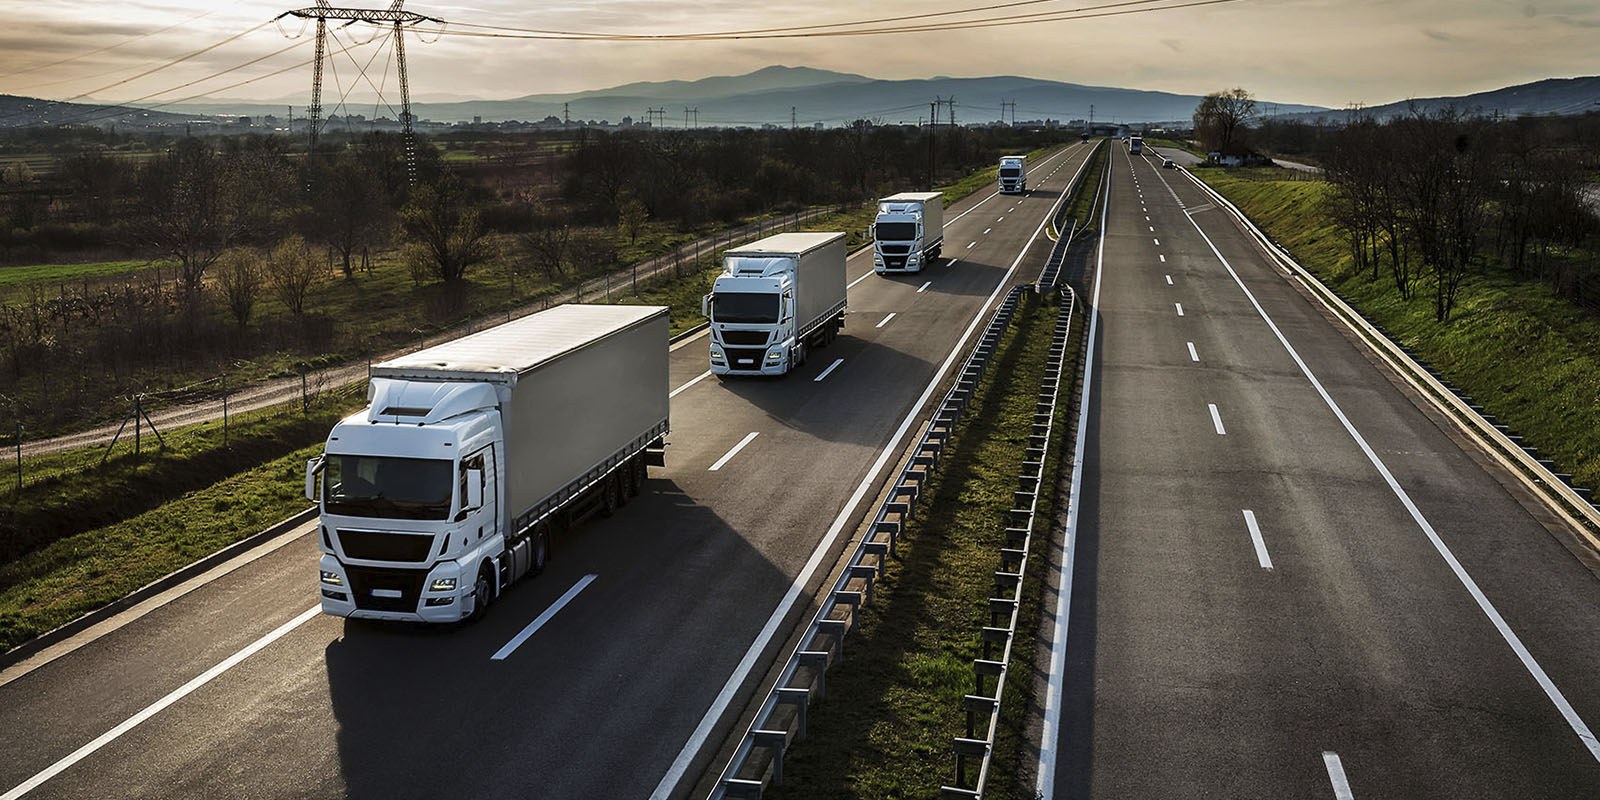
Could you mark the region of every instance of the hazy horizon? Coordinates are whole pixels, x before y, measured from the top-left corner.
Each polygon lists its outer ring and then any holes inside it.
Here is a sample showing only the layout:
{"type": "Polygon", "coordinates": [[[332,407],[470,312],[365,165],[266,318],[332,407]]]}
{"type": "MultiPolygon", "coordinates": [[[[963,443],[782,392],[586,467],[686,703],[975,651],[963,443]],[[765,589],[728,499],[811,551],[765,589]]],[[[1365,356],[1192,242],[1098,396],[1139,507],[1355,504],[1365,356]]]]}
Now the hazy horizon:
{"type": "MultiPolygon", "coordinates": [[[[551,41],[445,36],[428,44],[426,33],[412,33],[406,43],[414,99],[422,103],[474,98],[489,100],[602,89],[628,83],[740,75],[772,65],[806,66],[891,80],[1012,75],[1087,85],[1198,94],[1239,85],[1268,101],[1337,107],[1376,105],[1417,97],[1461,95],[1544,79],[1600,74],[1593,38],[1600,29],[1600,9],[1590,3],[1489,0],[1238,0],[1222,4],[1123,16],[970,30],[858,37],[672,42],[551,41]]],[[[259,102],[310,97],[309,36],[295,19],[264,25],[288,7],[250,0],[218,4],[180,0],[118,3],[67,0],[13,11],[12,24],[0,39],[0,92],[60,100],[87,93],[97,102],[156,104],[215,90],[218,98],[259,102]],[[128,78],[263,23],[252,33],[147,76],[128,78]],[[292,49],[214,78],[208,77],[287,47],[292,49]],[[284,73],[229,90],[228,85],[280,71],[284,73]]],[[[903,0],[884,0],[866,12],[854,3],[777,0],[758,9],[730,0],[711,0],[691,6],[659,0],[574,0],[560,7],[532,12],[509,0],[469,4],[409,3],[407,9],[461,23],[628,33],[671,33],[821,24],[972,7],[957,1],[932,7],[903,0]]],[[[375,93],[361,82],[361,68],[397,103],[392,66],[383,80],[387,52],[368,25],[338,30],[325,80],[325,105],[357,83],[350,96],[371,103],[375,93]]],[[[1087,4],[1036,0],[988,16],[1063,11],[1087,4]]]]}

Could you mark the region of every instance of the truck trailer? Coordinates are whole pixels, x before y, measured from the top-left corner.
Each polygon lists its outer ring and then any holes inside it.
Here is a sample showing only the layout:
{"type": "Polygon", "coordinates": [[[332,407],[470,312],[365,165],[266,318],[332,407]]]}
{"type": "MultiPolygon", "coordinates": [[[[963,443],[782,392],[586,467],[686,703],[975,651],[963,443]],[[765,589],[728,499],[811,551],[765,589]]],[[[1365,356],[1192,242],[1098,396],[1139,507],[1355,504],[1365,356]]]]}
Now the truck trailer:
{"type": "Polygon", "coordinates": [[[1138,134],[1133,134],[1129,140],[1129,151],[1131,155],[1138,155],[1142,154],[1143,148],[1143,141],[1142,136],[1138,134]]]}
{"type": "Polygon", "coordinates": [[[1026,192],[1026,157],[1022,155],[1001,156],[999,163],[999,191],[1006,194],[1026,192]]]}
{"type": "Polygon", "coordinates": [[[448,623],[478,617],[517,579],[541,571],[549,557],[552,535],[593,512],[609,515],[642,489],[648,464],[661,464],[668,423],[668,308],[651,306],[563,305],[371,367],[367,408],[339,421],[328,436],[323,455],[307,463],[306,497],[319,505],[321,610],[340,617],[448,623]]]}
{"type": "Polygon", "coordinates": [[[702,312],[710,321],[710,370],[717,375],[783,375],[803,363],[810,348],[829,345],[843,326],[846,307],[845,234],[840,232],[778,234],[726,252],[723,273],[715,279],[712,292],[702,299],[702,312]]]}
{"type": "Polygon", "coordinates": [[[943,235],[943,194],[936,192],[904,192],[880,199],[873,227],[874,249],[874,270],[880,274],[888,272],[919,272],[941,254],[943,235]]]}

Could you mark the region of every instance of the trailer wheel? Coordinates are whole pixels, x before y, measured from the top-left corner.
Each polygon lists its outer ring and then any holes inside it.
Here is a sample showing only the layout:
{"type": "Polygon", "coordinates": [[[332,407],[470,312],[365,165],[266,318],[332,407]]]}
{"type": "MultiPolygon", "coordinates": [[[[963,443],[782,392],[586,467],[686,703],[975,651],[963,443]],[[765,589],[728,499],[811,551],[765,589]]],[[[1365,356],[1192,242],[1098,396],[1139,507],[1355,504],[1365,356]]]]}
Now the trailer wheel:
{"type": "Polygon", "coordinates": [[[612,517],[621,504],[618,497],[620,493],[615,473],[604,479],[604,484],[601,489],[602,499],[601,515],[605,517],[612,517]]]}
{"type": "Polygon", "coordinates": [[[636,469],[636,484],[637,492],[641,494],[649,478],[648,465],[644,457],[636,458],[635,471],[636,469]]]}
{"type": "Polygon", "coordinates": [[[625,495],[630,498],[638,496],[641,491],[643,480],[642,472],[643,462],[642,458],[636,457],[627,464],[623,471],[625,484],[625,495]]]}

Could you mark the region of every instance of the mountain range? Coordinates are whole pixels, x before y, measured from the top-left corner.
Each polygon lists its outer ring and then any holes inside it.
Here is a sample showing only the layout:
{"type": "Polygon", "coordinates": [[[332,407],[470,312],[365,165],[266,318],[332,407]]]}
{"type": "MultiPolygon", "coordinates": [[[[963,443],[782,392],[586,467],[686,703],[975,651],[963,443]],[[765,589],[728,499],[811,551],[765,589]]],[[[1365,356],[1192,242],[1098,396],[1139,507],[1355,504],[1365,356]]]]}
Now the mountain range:
{"type": "Polygon", "coordinates": [[[1553,78],[1461,96],[1409,99],[1381,105],[1336,111],[1305,112],[1279,115],[1289,119],[1338,123],[1349,119],[1353,113],[1381,120],[1407,115],[1414,109],[1426,113],[1434,113],[1451,108],[1464,113],[1514,117],[1533,115],[1573,115],[1600,110],[1600,76],[1553,78]]]}

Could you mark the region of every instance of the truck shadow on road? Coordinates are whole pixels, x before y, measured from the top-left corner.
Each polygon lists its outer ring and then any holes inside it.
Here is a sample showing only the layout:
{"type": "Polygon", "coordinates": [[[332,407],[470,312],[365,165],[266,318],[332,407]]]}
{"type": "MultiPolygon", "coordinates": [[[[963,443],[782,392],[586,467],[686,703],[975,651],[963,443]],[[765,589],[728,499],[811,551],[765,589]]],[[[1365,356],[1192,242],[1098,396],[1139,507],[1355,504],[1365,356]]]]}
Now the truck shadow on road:
{"type": "Polygon", "coordinates": [[[346,797],[646,797],[652,792],[792,580],[716,512],[690,498],[671,479],[651,478],[644,493],[609,519],[592,519],[569,535],[544,574],[513,586],[482,622],[441,629],[351,622],[324,653],[346,797]],[[596,578],[503,661],[490,657],[587,574],[596,578]]]}

